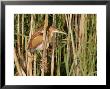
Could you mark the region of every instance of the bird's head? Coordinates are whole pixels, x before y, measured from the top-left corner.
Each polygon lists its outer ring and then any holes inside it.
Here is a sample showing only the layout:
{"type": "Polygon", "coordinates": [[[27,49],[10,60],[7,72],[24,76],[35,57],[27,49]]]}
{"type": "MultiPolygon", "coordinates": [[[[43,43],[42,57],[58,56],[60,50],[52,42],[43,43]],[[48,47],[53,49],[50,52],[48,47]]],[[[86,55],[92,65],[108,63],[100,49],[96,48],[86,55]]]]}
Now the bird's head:
{"type": "Polygon", "coordinates": [[[50,26],[49,31],[50,36],[52,37],[54,33],[58,33],[67,34],[64,32],[60,31],[53,26],[50,26]]]}

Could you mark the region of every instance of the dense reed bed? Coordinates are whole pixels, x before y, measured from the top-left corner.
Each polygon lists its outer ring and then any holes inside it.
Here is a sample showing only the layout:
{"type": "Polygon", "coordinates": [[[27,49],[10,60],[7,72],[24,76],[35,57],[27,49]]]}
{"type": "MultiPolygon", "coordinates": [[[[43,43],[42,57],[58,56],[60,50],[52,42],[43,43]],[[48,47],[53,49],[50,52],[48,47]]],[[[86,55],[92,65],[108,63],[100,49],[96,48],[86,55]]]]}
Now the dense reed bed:
{"type": "Polygon", "coordinates": [[[97,74],[97,31],[96,26],[97,20],[96,22],[97,16],[94,14],[47,14],[49,15],[41,14],[15,14],[14,17],[14,66],[14,75],[17,76],[96,76],[97,74]],[[30,40],[33,33],[37,31],[40,26],[44,26],[43,43],[43,51],[39,52],[37,49],[34,53],[30,53],[27,49],[30,40]],[[48,49],[46,49],[47,45],[46,37],[49,29],[45,29],[50,26],[55,26],[57,29],[66,33],[66,35],[62,34],[54,34],[50,43],[48,49]]]}

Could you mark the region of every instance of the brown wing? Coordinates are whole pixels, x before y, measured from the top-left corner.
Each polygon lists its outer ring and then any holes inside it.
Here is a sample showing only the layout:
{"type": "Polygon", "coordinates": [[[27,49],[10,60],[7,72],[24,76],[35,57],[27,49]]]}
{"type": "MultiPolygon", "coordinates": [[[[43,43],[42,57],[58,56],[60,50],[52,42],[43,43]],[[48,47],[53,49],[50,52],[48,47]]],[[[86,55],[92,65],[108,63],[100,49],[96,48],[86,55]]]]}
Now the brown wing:
{"type": "Polygon", "coordinates": [[[33,39],[37,36],[42,35],[44,34],[40,31],[36,32],[31,36],[31,39],[33,39]]]}
{"type": "Polygon", "coordinates": [[[29,43],[28,49],[29,48],[35,48],[40,44],[42,43],[43,39],[43,33],[38,33],[40,34],[33,35],[29,43]]]}
{"type": "Polygon", "coordinates": [[[35,38],[36,36],[44,34],[42,33],[43,29],[43,25],[42,27],[38,28],[36,32],[31,36],[31,39],[35,38]]]}
{"type": "Polygon", "coordinates": [[[35,48],[40,44],[42,44],[43,39],[43,35],[38,35],[40,36],[36,36],[32,41],[32,47],[35,48]]]}

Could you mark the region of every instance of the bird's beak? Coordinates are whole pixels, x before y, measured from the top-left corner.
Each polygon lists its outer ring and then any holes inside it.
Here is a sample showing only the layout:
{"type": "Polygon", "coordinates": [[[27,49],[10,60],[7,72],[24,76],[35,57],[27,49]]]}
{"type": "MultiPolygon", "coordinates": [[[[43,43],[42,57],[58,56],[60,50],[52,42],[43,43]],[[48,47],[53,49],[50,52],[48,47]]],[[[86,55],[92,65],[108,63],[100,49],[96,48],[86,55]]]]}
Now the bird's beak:
{"type": "Polygon", "coordinates": [[[67,33],[60,31],[56,30],[52,32],[56,33],[60,33],[65,34],[67,33]]]}

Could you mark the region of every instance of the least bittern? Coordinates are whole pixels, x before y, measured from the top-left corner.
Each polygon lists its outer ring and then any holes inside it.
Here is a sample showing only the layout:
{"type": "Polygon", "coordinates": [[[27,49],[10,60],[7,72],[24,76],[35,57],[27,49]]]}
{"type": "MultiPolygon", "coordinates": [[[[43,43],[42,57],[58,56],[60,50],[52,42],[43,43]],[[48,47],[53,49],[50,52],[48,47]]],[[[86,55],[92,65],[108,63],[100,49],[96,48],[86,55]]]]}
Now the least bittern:
{"type": "MultiPolygon", "coordinates": [[[[31,51],[29,52],[34,52],[36,50],[43,50],[43,36],[44,30],[43,26],[39,28],[39,31],[35,32],[31,37],[30,41],[29,42],[28,49],[31,51]]],[[[48,30],[48,44],[51,42],[52,38],[54,33],[60,33],[65,34],[67,33],[57,30],[54,26],[50,26],[47,30],[48,30]]],[[[48,45],[48,46],[49,46],[50,45],[48,45]]],[[[47,46],[47,48],[48,48],[48,47],[47,46]]]]}

